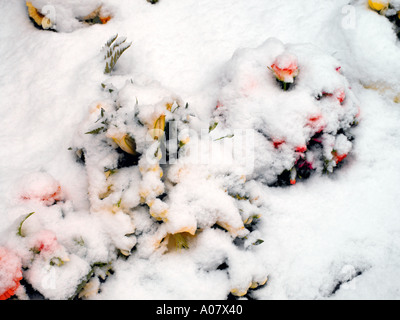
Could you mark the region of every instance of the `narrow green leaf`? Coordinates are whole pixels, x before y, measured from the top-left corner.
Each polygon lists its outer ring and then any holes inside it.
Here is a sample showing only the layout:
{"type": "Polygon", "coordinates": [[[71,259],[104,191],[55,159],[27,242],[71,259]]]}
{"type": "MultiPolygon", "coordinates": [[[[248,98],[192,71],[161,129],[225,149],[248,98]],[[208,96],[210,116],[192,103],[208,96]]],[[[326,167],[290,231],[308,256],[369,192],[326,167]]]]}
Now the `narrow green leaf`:
{"type": "Polygon", "coordinates": [[[107,41],[106,46],[109,47],[110,47],[112,43],[115,43],[113,42],[117,39],[118,35],[117,33],[115,36],[113,36],[107,41]]]}
{"type": "Polygon", "coordinates": [[[106,128],[102,127],[99,127],[101,128],[98,128],[94,130],[84,133],[86,134],[99,134],[99,133],[106,128]]]}
{"type": "Polygon", "coordinates": [[[116,205],[117,205],[117,206],[119,209],[122,201],[122,198],[120,198],[116,205]]]}
{"type": "Polygon", "coordinates": [[[109,65],[108,61],[107,63],[106,61],[105,74],[109,74],[111,71],[109,65]]]}
{"type": "Polygon", "coordinates": [[[234,136],[234,134],[230,134],[232,135],[228,135],[214,140],[214,141],[218,141],[226,138],[233,138],[234,136]]]}
{"type": "Polygon", "coordinates": [[[22,237],[25,237],[22,232],[22,226],[25,221],[36,212],[32,212],[30,213],[23,219],[19,225],[18,231],[17,234],[18,235],[22,237]]]}

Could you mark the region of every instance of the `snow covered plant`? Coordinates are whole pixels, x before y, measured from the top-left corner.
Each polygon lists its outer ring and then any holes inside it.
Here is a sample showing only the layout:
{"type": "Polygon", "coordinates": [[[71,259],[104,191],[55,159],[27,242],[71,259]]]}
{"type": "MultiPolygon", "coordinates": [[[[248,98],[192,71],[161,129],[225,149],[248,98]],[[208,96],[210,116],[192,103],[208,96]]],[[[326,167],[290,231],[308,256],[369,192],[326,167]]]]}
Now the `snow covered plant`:
{"type": "MultiPolygon", "coordinates": [[[[188,128],[192,115],[188,104],[184,104],[181,99],[154,81],[142,84],[129,81],[119,90],[109,85],[103,86],[110,98],[94,104],[90,109],[88,118],[83,122],[76,143],[79,157],[85,164],[88,176],[89,188],[90,212],[104,221],[107,226],[115,247],[123,256],[130,256],[135,248],[135,256],[147,257],[155,253],[165,253],[199,246],[198,236],[208,234],[220,234],[221,244],[215,243],[216,248],[229,240],[232,244],[234,239],[248,236],[249,232],[260,215],[260,209],[252,190],[245,186],[245,179],[234,172],[224,172],[218,176],[204,166],[193,165],[186,157],[191,145],[190,136],[188,128]]],[[[244,295],[250,287],[265,283],[266,275],[264,274],[244,283],[235,284],[231,292],[244,295]]],[[[216,257],[211,255],[207,264],[216,263],[215,268],[224,262],[225,256],[216,257]]],[[[237,247],[237,255],[242,251],[237,247]]]]}
{"type": "Polygon", "coordinates": [[[399,39],[400,39],[400,1],[398,0],[368,0],[369,7],[374,10],[385,16],[394,24],[395,28],[395,30],[399,39]]]}
{"type": "Polygon", "coordinates": [[[61,32],[71,32],[86,25],[97,24],[106,24],[111,18],[111,14],[108,9],[104,8],[100,0],[87,0],[83,2],[79,0],[71,0],[67,1],[61,0],[31,0],[25,2],[28,9],[28,13],[30,18],[38,28],[47,30],[48,29],[61,32]]]}
{"type": "Polygon", "coordinates": [[[272,37],[256,49],[238,49],[226,67],[216,99],[216,105],[211,122],[214,129],[212,134],[217,137],[239,129],[254,130],[255,163],[254,172],[248,177],[258,179],[270,185],[279,185],[294,184],[299,179],[309,177],[312,171],[331,173],[347,156],[351,150],[353,137],[350,129],[358,123],[359,107],[357,101],[346,79],[341,73],[341,67],[338,61],[322,52],[314,46],[306,44],[292,44],[286,45],[272,37]],[[295,82],[296,86],[287,87],[295,82]]]}
{"type": "Polygon", "coordinates": [[[23,176],[16,188],[15,208],[10,211],[18,217],[1,235],[0,252],[0,299],[9,299],[15,295],[20,299],[26,299],[32,296],[53,299],[67,299],[76,297],[90,278],[100,276],[106,277],[110,267],[109,263],[110,257],[105,248],[109,244],[100,242],[98,233],[102,230],[96,227],[96,234],[91,236],[86,230],[85,225],[95,226],[96,222],[87,220],[88,216],[83,212],[75,212],[72,203],[68,201],[60,185],[50,174],[43,172],[36,172],[23,176]],[[76,223],[77,218],[80,222],[76,223]]]}
{"type": "Polygon", "coordinates": [[[242,296],[248,291],[266,283],[267,273],[252,259],[251,249],[263,242],[258,238],[255,226],[264,209],[258,198],[257,189],[251,181],[247,182],[242,168],[231,164],[217,167],[197,163],[195,155],[199,147],[206,153],[211,151],[223,154],[223,140],[214,141],[208,134],[199,138],[190,125],[196,116],[188,104],[183,102],[181,98],[155,81],[145,80],[128,80],[119,88],[115,87],[109,79],[102,84],[105,98],[90,105],[87,119],[82,122],[74,143],[74,149],[80,162],[84,164],[87,172],[90,211],[106,228],[116,252],[122,257],[132,259],[175,252],[201,255],[200,268],[206,269],[223,267],[230,275],[232,294],[242,296]],[[210,253],[210,238],[216,253],[210,253]]]}

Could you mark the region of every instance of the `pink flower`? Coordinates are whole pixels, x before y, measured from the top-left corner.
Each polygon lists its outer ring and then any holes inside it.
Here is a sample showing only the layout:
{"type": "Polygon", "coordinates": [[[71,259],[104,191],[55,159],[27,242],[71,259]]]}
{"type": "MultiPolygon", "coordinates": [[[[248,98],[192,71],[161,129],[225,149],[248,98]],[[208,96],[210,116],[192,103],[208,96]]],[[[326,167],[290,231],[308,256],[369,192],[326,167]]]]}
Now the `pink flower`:
{"type": "Polygon", "coordinates": [[[308,119],[307,126],[308,126],[313,129],[313,130],[315,133],[319,133],[323,131],[325,129],[326,125],[326,123],[322,115],[323,114],[318,114],[314,116],[312,116],[309,118],[308,119]]]}
{"type": "Polygon", "coordinates": [[[344,90],[342,89],[337,89],[334,94],[337,100],[342,104],[344,101],[346,97],[346,94],[344,90]]]}
{"type": "Polygon", "coordinates": [[[332,97],[336,98],[339,102],[341,104],[343,103],[346,98],[346,94],[344,89],[337,89],[332,93],[326,92],[322,92],[322,97],[332,97]]]}
{"type": "Polygon", "coordinates": [[[295,55],[285,52],[276,58],[275,62],[271,65],[271,69],[278,80],[287,83],[293,83],[295,78],[299,73],[297,57],[295,55]]]}
{"type": "Polygon", "coordinates": [[[359,105],[358,107],[358,111],[355,117],[356,119],[360,119],[361,115],[361,109],[359,105]]]}
{"type": "Polygon", "coordinates": [[[51,254],[62,248],[60,244],[58,242],[55,233],[49,230],[42,230],[37,234],[33,240],[32,246],[38,253],[49,254],[51,254]]]}
{"type": "Polygon", "coordinates": [[[13,296],[20,285],[20,280],[22,280],[22,265],[20,259],[17,255],[3,247],[0,247],[0,300],[6,300],[13,296]]]}
{"type": "Polygon", "coordinates": [[[64,201],[64,196],[60,184],[50,175],[46,173],[38,172],[27,176],[22,187],[21,198],[24,200],[32,200],[42,202],[45,206],[50,206],[59,201],[64,201]]]}

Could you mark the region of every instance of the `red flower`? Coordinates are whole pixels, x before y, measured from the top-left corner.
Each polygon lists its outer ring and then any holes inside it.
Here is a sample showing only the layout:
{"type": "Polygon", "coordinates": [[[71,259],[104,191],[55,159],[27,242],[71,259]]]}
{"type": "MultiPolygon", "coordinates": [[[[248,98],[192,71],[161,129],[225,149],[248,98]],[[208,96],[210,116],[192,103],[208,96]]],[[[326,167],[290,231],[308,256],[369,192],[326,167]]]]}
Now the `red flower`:
{"type": "Polygon", "coordinates": [[[294,168],[293,167],[290,171],[290,183],[291,185],[295,185],[296,183],[297,174],[297,170],[294,168]]]}
{"type": "Polygon", "coordinates": [[[271,66],[271,68],[274,73],[275,77],[280,81],[287,83],[293,83],[295,78],[299,73],[297,57],[292,54],[288,53],[284,53],[277,57],[275,61],[271,66]]]}
{"type": "Polygon", "coordinates": [[[333,92],[335,93],[324,92],[326,91],[322,92],[322,97],[334,97],[342,104],[344,101],[346,97],[346,95],[345,90],[341,89],[337,89],[333,92]]]}
{"type": "Polygon", "coordinates": [[[295,150],[296,152],[303,153],[307,151],[307,146],[305,145],[301,145],[303,146],[298,146],[295,150]]]}
{"type": "Polygon", "coordinates": [[[325,128],[326,124],[321,114],[319,114],[314,116],[313,116],[308,119],[307,125],[313,129],[316,133],[318,133],[322,132],[325,128]]]}
{"type": "Polygon", "coordinates": [[[346,94],[344,90],[342,89],[337,89],[334,94],[335,94],[336,99],[342,104],[344,101],[346,97],[346,94]]]}
{"type": "Polygon", "coordinates": [[[100,16],[99,18],[102,23],[102,24],[106,24],[107,22],[111,20],[111,16],[102,17],[100,16]]]}
{"type": "Polygon", "coordinates": [[[333,158],[333,159],[336,163],[337,164],[338,164],[344,160],[346,157],[347,159],[348,154],[340,154],[340,155],[336,152],[338,151],[334,151],[332,152],[333,158]]]}
{"type": "Polygon", "coordinates": [[[12,252],[0,246],[0,300],[6,300],[13,296],[20,285],[20,281],[22,280],[22,265],[19,257],[12,252]]]}
{"type": "Polygon", "coordinates": [[[322,119],[322,115],[315,115],[317,116],[313,116],[308,119],[310,123],[318,122],[318,121],[322,119]]]}
{"type": "Polygon", "coordinates": [[[306,167],[308,169],[313,170],[314,168],[314,166],[312,162],[304,161],[303,161],[299,163],[296,163],[300,169],[304,167],[306,167]]]}
{"type": "Polygon", "coordinates": [[[274,149],[275,147],[276,149],[280,147],[280,146],[286,142],[285,140],[281,139],[277,139],[273,140],[274,149]]]}

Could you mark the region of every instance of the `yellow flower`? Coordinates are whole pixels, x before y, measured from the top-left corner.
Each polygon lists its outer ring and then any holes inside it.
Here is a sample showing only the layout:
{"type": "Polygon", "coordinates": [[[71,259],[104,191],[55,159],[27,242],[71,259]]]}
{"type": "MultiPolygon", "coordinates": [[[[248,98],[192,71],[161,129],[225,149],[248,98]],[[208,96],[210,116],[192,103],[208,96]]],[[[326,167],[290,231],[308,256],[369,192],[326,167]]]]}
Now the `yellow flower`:
{"type": "Polygon", "coordinates": [[[26,4],[27,8],[28,6],[28,11],[29,17],[33,19],[36,24],[44,29],[48,29],[52,27],[53,24],[50,19],[41,14],[32,4],[31,2],[27,1],[26,4]]]}
{"type": "Polygon", "coordinates": [[[33,6],[31,2],[27,1],[26,4],[26,5],[28,8],[28,12],[29,16],[33,19],[38,26],[41,26],[43,17],[44,16],[40,14],[37,9],[33,6]]]}
{"type": "Polygon", "coordinates": [[[82,20],[90,24],[97,23],[101,22],[101,24],[106,24],[110,19],[111,21],[111,16],[109,15],[102,15],[102,6],[100,6],[92,12],[86,16],[82,18],[82,20]]]}
{"type": "Polygon", "coordinates": [[[45,16],[42,20],[42,21],[41,25],[43,29],[47,29],[51,28],[53,24],[52,23],[50,19],[46,17],[45,16]]]}
{"type": "Polygon", "coordinates": [[[156,248],[160,248],[162,245],[166,250],[168,252],[179,251],[182,249],[188,249],[190,240],[192,240],[195,236],[195,232],[191,230],[188,230],[191,232],[185,232],[169,233],[160,241],[156,241],[156,248]]]}
{"type": "Polygon", "coordinates": [[[268,277],[267,277],[261,281],[253,281],[250,287],[250,289],[256,289],[263,286],[267,283],[268,279],[268,277]]]}
{"type": "Polygon", "coordinates": [[[111,137],[116,144],[124,151],[129,154],[135,155],[136,153],[136,144],[134,139],[127,134],[120,134],[111,137]]]}
{"type": "Polygon", "coordinates": [[[165,120],[166,116],[165,115],[161,115],[154,123],[152,133],[151,131],[151,135],[154,140],[158,140],[163,136],[165,128],[165,124],[166,124],[165,120]]]}
{"type": "Polygon", "coordinates": [[[370,7],[374,10],[378,12],[388,8],[389,6],[389,1],[383,0],[369,0],[368,2],[370,7]]]}
{"type": "Polygon", "coordinates": [[[217,225],[218,225],[229,232],[232,235],[236,237],[237,236],[245,229],[244,225],[242,225],[239,227],[235,227],[230,224],[227,222],[221,221],[217,221],[217,225]]]}
{"type": "Polygon", "coordinates": [[[252,282],[247,285],[247,288],[244,287],[240,288],[235,288],[231,289],[231,294],[237,297],[242,297],[246,295],[248,291],[251,287],[253,283],[252,282]]]}

